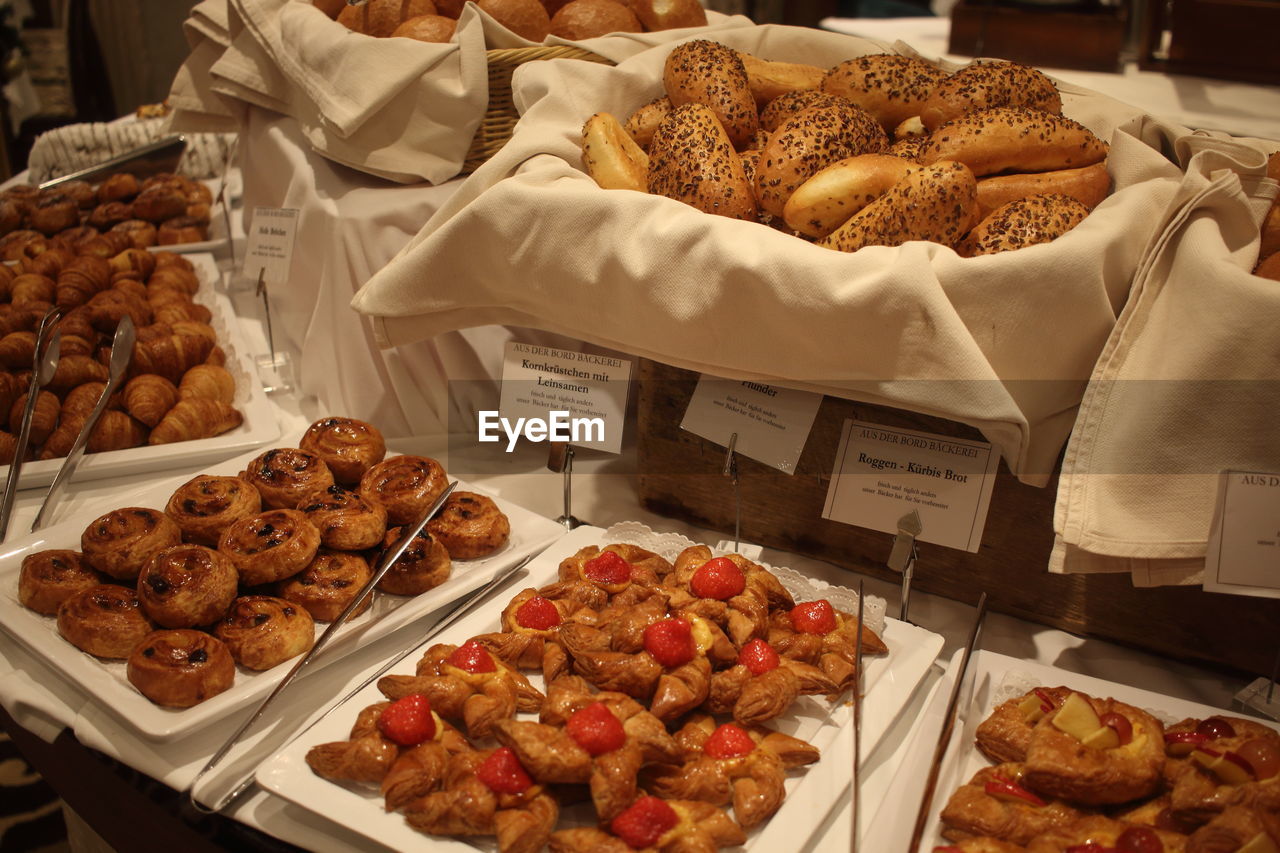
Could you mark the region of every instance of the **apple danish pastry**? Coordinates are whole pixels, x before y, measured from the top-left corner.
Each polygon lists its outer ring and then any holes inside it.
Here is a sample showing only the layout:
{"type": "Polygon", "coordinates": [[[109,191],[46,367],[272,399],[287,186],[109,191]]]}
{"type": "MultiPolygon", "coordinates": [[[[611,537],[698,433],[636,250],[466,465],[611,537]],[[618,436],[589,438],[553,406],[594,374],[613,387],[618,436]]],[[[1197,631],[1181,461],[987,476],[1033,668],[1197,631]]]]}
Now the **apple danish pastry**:
{"type": "Polygon", "coordinates": [[[1192,834],[1186,845],[1187,853],[1221,853],[1226,850],[1235,853],[1247,853],[1280,850],[1280,816],[1273,811],[1267,811],[1241,806],[1231,806],[1192,834]]]}
{"type": "Polygon", "coordinates": [[[402,525],[411,524],[418,521],[424,516],[447,486],[446,474],[439,462],[428,457],[405,455],[384,460],[370,467],[360,479],[358,491],[366,499],[380,503],[386,508],[389,524],[402,525]]]}
{"type": "Polygon", "coordinates": [[[312,423],[304,434],[300,442],[301,448],[320,457],[331,470],[336,481],[344,485],[357,485],[369,468],[383,460],[386,453],[385,441],[379,430],[367,422],[345,417],[328,417],[312,423]]]}
{"type": "Polygon", "coordinates": [[[100,584],[82,590],[66,598],[57,611],[57,627],[60,634],[79,649],[97,657],[120,659],[128,658],[137,644],[155,628],[143,610],[134,590],[114,584],[100,584]]]}
{"type": "Polygon", "coordinates": [[[1186,821],[1202,823],[1232,806],[1248,806],[1280,814],[1280,733],[1255,721],[1237,717],[1219,716],[1200,720],[1187,720],[1171,727],[1164,735],[1167,760],[1163,775],[1171,785],[1170,806],[1174,815],[1186,821]]]}
{"type": "Polygon", "coordinates": [[[944,826],[942,833],[950,841],[976,836],[987,836],[1022,845],[1049,829],[1066,825],[1082,817],[1084,813],[1059,800],[1043,798],[1023,785],[1023,766],[1016,763],[1005,764],[980,769],[969,782],[957,789],[943,808],[940,818],[944,826]]]}
{"type": "Polygon", "coordinates": [[[166,548],[181,543],[181,531],[173,520],[158,510],[140,507],[125,507],[106,513],[89,524],[81,535],[81,550],[89,564],[94,568],[116,579],[134,581],[150,558],[166,548]]]}
{"type": "MultiPolygon", "coordinates": [[[[443,583],[450,576],[452,564],[447,549],[425,528],[417,534],[401,556],[384,574],[377,585],[379,590],[396,595],[418,595],[443,583]]],[[[382,544],[383,553],[397,542],[402,534],[402,528],[396,527],[387,531],[382,544]]]]}
{"type": "Polygon", "coordinates": [[[223,532],[217,549],[228,557],[239,573],[240,583],[246,586],[253,586],[282,580],[303,570],[315,557],[320,545],[320,533],[302,513],[291,509],[274,509],[233,522],[223,532]]]}
{"type": "Polygon", "coordinates": [[[470,492],[456,491],[451,494],[435,517],[427,525],[427,529],[443,544],[452,559],[474,559],[490,555],[506,544],[510,533],[510,524],[508,518],[488,496],[470,492]]]}
{"type": "Polygon", "coordinates": [[[164,628],[188,628],[212,624],[224,615],[236,596],[239,578],[236,568],[225,555],[204,546],[192,544],[179,544],[160,551],[149,560],[139,576],[137,588],[138,597],[144,610],[151,619],[164,628]]]}
{"type": "Polygon", "coordinates": [[[1024,761],[1034,725],[1047,714],[1060,707],[1072,691],[1064,686],[1038,687],[1020,697],[1013,698],[1002,703],[977,727],[975,735],[977,748],[989,758],[998,763],[1024,761]]]}
{"type": "Polygon", "coordinates": [[[1182,853],[1186,848],[1186,837],[1180,834],[1145,826],[1130,824],[1101,815],[1090,815],[1066,825],[1048,830],[1035,838],[1025,848],[1028,853],[1066,853],[1073,850],[1088,849],[1127,851],[1150,851],[1154,853],[1182,853]]]}
{"type": "Polygon", "coordinates": [[[237,477],[201,474],[179,487],[168,500],[165,512],[178,526],[185,541],[217,548],[223,531],[233,523],[259,514],[262,510],[260,493],[254,487],[237,477]]]}
{"type": "Polygon", "coordinates": [[[190,629],[173,629],[151,632],[140,642],[129,656],[126,671],[129,682],[154,703],[168,707],[189,708],[228,689],[234,682],[235,668],[231,655],[222,641],[206,632],[190,629]]]}
{"type": "Polygon", "coordinates": [[[279,598],[259,594],[235,598],[227,613],[215,628],[214,634],[226,644],[234,659],[241,665],[254,670],[266,670],[309,650],[314,642],[314,620],[304,608],[279,598]]]}
{"type": "Polygon", "coordinates": [[[628,853],[635,850],[675,853],[689,850],[708,851],[741,845],[746,842],[746,835],[740,827],[720,809],[708,803],[691,800],[666,800],[644,795],[610,822],[608,831],[593,827],[577,827],[553,832],[549,840],[549,849],[555,853],[628,853]]]}
{"type": "MultiPolygon", "coordinates": [[[[332,622],[342,613],[372,576],[372,571],[365,559],[357,554],[321,548],[312,562],[298,574],[279,582],[276,595],[304,607],[316,621],[332,622]]],[[[365,611],[373,600],[369,594],[353,612],[353,617],[365,611]]]]}
{"type": "Polygon", "coordinates": [[[24,606],[43,615],[55,615],[63,601],[79,591],[104,583],[106,579],[102,574],[91,568],[78,551],[50,549],[29,554],[22,561],[19,575],[18,588],[19,601],[24,606]]]}
{"type": "Polygon", "coordinates": [[[305,497],[297,507],[320,532],[322,544],[326,547],[341,550],[362,550],[374,547],[383,541],[387,525],[387,514],[383,506],[339,485],[334,485],[305,497]]]}
{"type": "Polygon", "coordinates": [[[259,490],[264,507],[293,510],[307,495],[327,488],[334,484],[333,475],[319,457],[298,448],[274,448],[263,453],[250,462],[241,477],[259,490]]]}

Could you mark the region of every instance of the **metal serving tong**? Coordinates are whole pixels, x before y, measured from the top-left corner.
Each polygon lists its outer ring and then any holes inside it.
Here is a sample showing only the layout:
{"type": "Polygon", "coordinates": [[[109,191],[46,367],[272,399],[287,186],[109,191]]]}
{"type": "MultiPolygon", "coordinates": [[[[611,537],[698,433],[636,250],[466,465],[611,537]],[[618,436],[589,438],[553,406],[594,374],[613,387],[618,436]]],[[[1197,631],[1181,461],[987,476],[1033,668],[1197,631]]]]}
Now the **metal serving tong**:
{"type": "Polygon", "coordinates": [[[862,639],[865,620],[865,600],[864,581],[859,578],[855,657],[855,681],[853,687],[853,757],[851,791],[852,802],[850,852],[855,853],[859,852],[861,797],[860,793],[861,751],[861,740],[864,676],[863,667],[863,646],[862,639]]]}
{"type": "Polygon", "coordinates": [[[274,701],[327,644],[340,627],[345,624],[367,595],[371,594],[376,585],[407,549],[413,540],[439,511],[459,483],[452,481],[444,490],[420,520],[407,527],[399,540],[385,552],[370,578],[335,620],[331,622],[312,647],[292,668],[249,718],[230,736],[193,779],[188,794],[189,801],[194,808],[205,813],[215,813],[225,807],[247,789],[253,782],[252,772],[210,808],[198,801],[195,795],[196,787],[200,780],[224,758],[247,731],[265,712],[274,701]]]}
{"type": "Polygon", "coordinates": [[[130,315],[125,314],[117,326],[110,353],[108,381],[95,406],[91,411],[50,487],[31,528],[34,533],[46,524],[61,491],[73,476],[83,456],[88,439],[108,404],[110,398],[117,390],[123,381],[132,358],[136,336],[134,325],[130,315]]]}
{"type": "Polygon", "coordinates": [[[187,144],[186,137],[179,134],[167,137],[131,150],[102,162],[44,182],[38,185],[40,189],[52,188],[71,181],[84,180],[91,181],[115,172],[129,172],[139,177],[144,177],[160,173],[175,171],[187,144]]]}
{"type": "Polygon", "coordinates": [[[39,326],[33,359],[32,377],[27,393],[27,399],[15,447],[14,458],[10,465],[5,490],[0,508],[0,541],[4,541],[7,535],[21,470],[29,444],[30,428],[40,390],[53,378],[60,356],[60,331],[55,327],[60,315],[60,308],[54,306],[44,315],[39,326]]]}

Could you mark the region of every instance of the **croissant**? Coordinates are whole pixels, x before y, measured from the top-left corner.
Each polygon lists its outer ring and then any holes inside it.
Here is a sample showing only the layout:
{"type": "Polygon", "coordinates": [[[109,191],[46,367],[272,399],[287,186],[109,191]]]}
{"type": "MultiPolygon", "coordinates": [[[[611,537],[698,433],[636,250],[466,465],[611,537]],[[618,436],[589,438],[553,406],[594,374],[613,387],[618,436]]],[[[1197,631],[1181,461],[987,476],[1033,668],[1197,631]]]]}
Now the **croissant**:
{"type": "Polygon", "coordinates": [[[63,334],[60,337],[60,356],[65,357],[71,355],[76,355],[93,356],[95,349],[94,344],[90,341],[77,335],[63,334]]]}
{"type": "Polygon", "coordinates": [[[33,363],[37,338],[36,333],[31,331],[14,331],[0,338],[0,363],[11,370],[30,370],[33,363]]]}
{"type": "Polygon", "coordinates": [[[179,392],[172,382],[161,376],[153,374],[144,374],[130,379],[126,384],[123,391],[123,402],[125,409],[129,414],[148,427],[155,428],[166,414],[175,406],[179,398],[179,392]]]}
{"type": "Polygon", "coordinates": [[[235,408],[219,401],[194,398],[179,401],[154,428],[147,443],[155,445],[187,440],[212,437],[238,427],[243,421],[243,415],[235,408]]]}
{"type": "Polygon", "coordinates": [[[12,463],[16,453],[17,438],[8,432],[0,431],[0,465],[8,465],[12,463]]]}
{"type": "Polygon", "coordinates": [[[86,447],[89,452],[99,452],[137,447],[147,443],[148,429],[125,412],[117,410],[104,411],[87,440],[86,447]]]}
{"type": "Polygon", "coordinates": [[[39,455],[40,459],[44,460],[65,457],[69,452],[83,427],[88,415],[80,413],[69,414],[64,411],[55,429],[44,442],[39,455]]]}
{"type": "Polygon", "coordinates": [[[75,257],[74,253],[64,248],[52,247],[33,257],[19,259],[18,272],[23,273],[33,273],[53,278],[75,257]]]}
{"type": "Polygon", "coordinates": [[[82,254],[65,267],[58,275],[56,282],[56,303],[63,308],[73,308],[87,303],[92,296],[110,285],[111,275],[110,265],[104,258],[90,254],[82,254]]]}
{"type": "Polygon", "coordinates": [[[84,306],[79,306],[64,313],[57,327],[63,335],[74,335],[93,342],[97,336],[97,331],[92,324],[89,309],[84,306]]]}
{"type": "MultiPolygon", "coordinates": [[[[29,440],[33,446],[41,445],[52,433],[56,427],[60,413],[60,405],[57,398],[52,392],[41,390],[37,397],[29,432],[29,440]]],[[[9,430],[16,435],[19,433],[28,395],[24,392],[11,406],[9,414],[9,430]]]]}
{"type": "Polygon", "coordinates": [[[187,370],[205,360],[213,346],[212,342],[202,337],[175,334],[169,336],[135,344],[132,369],[134,375],[149,373],[160,374],[176,384],[187,370]]]}
{"type": "Polygon", "coordinates": [[[174,334],[174,330],[169,324],[161,323],[153,323],[146,326],[138,327],[135,332],[135,341],[138,343],[144,343],[167,337],[174,334]]]}
{"type": "Polygon", "coordinates": [[[204,363],[217,366],[225,366],[227,358],[224,350],[219,346],[215,345],[210,352],[204,363]]]}
{"type": "Polygon", "coordinates": [[[46,275],[37,273],[25,273],[15,277],[10,287],[10,300],[14,305],[33,302],[52,302],[55,294],[55,282],[46,275]]]}
{"type": "Polygon", "coordinates": [[[146,303],[147,301],[147,294],[145,285],[141,282],[133,278],[116,274],[113,278],[110,290],[120,291],[146,303]]]}
{"type": "Polygon", "coordinates": [[[148,279],[148,292],[159,291],[167,289],[177,290],[189,297],[195,294],[199,287],[199,280],[194,271],[194,267],[185,267],[170,260],[163,260],[158,255],[156,269],[148,279]]]}
{"type": "MultiPolygon", "coordinates": [[[[106,386],[106,382],[98,381],[84,383],[69,390],[63,400],[61,412],[64,417],[77,415],[86,416],[92,411],[106,386]]],[[[118,391],[108,400],[107,408],[118,409],[123,405],[121,395],[118,391]]]]}
{"type": "Polygon", "coordinates": [[[105,382],[109,376],[109,369],[90,355],[68,355],[60,358],[54,373],[47,386],[55,392],[64,392],[88,382],[105,382]]]}
{"type": "Polygon", "coordinates": [[[229,404],[233,401],[235,393],[235,382],[233,377],[224,367],[206,364],[200,364],[192,367],[184,374],[178,387],[178,394],[181,399],[198,398],[217,400],[229,404]]]}
{"type": "Polygon", "coordinates": [[[193,302],[173,301],[157,305],[154,309],[155,319],[159,322],[174,323],[184,321],[195,321],[207,324],[212,318],[212,311],[205,306],[193,302]]]}
{"type": "Polygon", "coordinates": [[[133,273],[130,277],[145,280],[151,276],[156,267],[155,257],[148,251],[130,246],[108,260],[108,264],[114,273],[122,272],[133,273]]]}
{"type": "Polygon", "coordinates": [[[94,295],[87,304],[90,321],[95,328],[105,333],[112,333],[125,315],[130,316],[136,329],[152,323],[152,311],[147,303],[121,290],[112,288],[102,291],[94,295]]]}
{"type": "Polygon", "coordinates": [[[23,377],[13,373],[0,371],[0,413],[9,411],[13,404],[27,389],[29,385],[29,376],[23,377]]]}
{"type": "Polygon", "coordinates": [[[208,323],[195,320],[178,320],[170,325],[174,334],[192,335],[196,335],[207,338],[216,343],[216,332],[208,323]]]}

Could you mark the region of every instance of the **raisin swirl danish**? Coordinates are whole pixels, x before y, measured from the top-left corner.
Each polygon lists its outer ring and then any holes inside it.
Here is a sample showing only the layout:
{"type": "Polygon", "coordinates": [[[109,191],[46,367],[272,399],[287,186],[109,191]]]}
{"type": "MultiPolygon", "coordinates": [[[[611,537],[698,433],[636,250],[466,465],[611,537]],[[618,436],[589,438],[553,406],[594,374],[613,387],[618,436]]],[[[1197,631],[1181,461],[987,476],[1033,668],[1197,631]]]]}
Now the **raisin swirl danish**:
{"type": "Polygon", "coordinates": [[[437,515],[427,525],[427,529],[439,540],[454,559],[474,559],[492,554],[507,542],[510,532],[510,524],[508,518],[489,497],[477,493],[456,491],[449,496],[437,515]]]}
{"type": "Polygon", "coordinates": [[[382,541],[387,528],[387,513],[383,506],[339,485],[332,485],[303,499],[297,507],[319,530],[324,547],[342,550],[362,550],[374,547],[382,541]]]}
{"type": "Polygon", "coordinates": [[[116,579],[132,581],[136,579],[148,560],[160,550],[181,543],[181,531],[175,523],[163,513],[154,509],[138,507],[126,507],[106,513],[88,525],[81,536],[81,550],[90,566],[116,579]]]}
{"type": "Polygon", "coordinates": [[[400,525],[409,524],[420,520],[447,486],[446,474],[439,462],[428,457],[404,455],[385,460],[371,467],[360,480],[358,491],[364,498],[380,503],[386,508],[390,524],[400,525]]]}
{"type": "Polygon", "coordinates": [[[300,511],[289,509],[274,509],[237,521],[225,529],[218,545],[218,550],[228,557],[239,573],[240,582],[247,587],[282,580],[300,572],[314,559],[320,544],[320,533],[300,511]]]}
{"type": "MultiPolygon", "coordinates": [[[[304,607],[315,620],[329,622],[337,618],[372,577],[372,571],[365,559],[357,554],[330,550],[322,548],[314,559],[303,571],[278,583],[277,596],[304,607]]],[[[357,616],[369,607],[372,598],[370,594],[352,613],[357,616]]]]}
{"type": "Polygon", "coordinates": [[[60,634],[79,649],[98,657],[123,659],[129,657],[133,649],[155,626],[143,611],[134,590],[116,584],[101,584],[80,591],[64,600],[57,613],[57,627],[60,634]]]}
{"type": "Polygon", "coordinates": [[[214,635],[225,643],[233,658],[241,665],[254,670],[265,670],[307,651],[313,644],[315,631],[314,620],[304,608],[282,599],[270,596],[251,595],[236,598],[226,615],[215,627],[214,635]]]}
{"type": "Polygon", "coordinates": [[[300,441],[300,447],[322,459],[333,473],[335,480],[343,485],[353,485],[358,483],[367,470],[384,459],[386,452],[385,440],[379,430],[367,422],[345,417],[329,417],[317,421],[310,425],[300,441]]]}
{"type": "Polygon", "coordinates": [[[262,511],[260,492],[255,488],[238,477],[201,474],[179,487],[168,500],[165,512],[178,526],[185,541],[217,548],[222,532],[235,521],[256,515],[262,511]]]}
{"type": "MultiPolygon", "coordinates": [[[[425,528],[412,541],[401,556],[386,572],[377,585],[379,590],[396,595],[416,595],[433,588],[447,580],[451,573],[452,565],[447,549],[425,528]]],[[[382,544],[383,552],[400,539],[402,528],[396,527],[388,530],[382,544]]]]}
{"type": "Polygon", "coordinates": [[[53,549],[30,554],[22,560],[19,577],[19,601],[28,608],[44,615],[54,615],[63,601],[77,592],[104,582],[104,576],[90,567],[79,552],[71,550],[61,550],[53,549]]]}
{"type": "Polygon", "coordinates": [[[138,578],[137,594],[143,608],[151,619],[164,628],[188,628],[210,624],[223,616],[236,596],[239,578],[235,565],[223,554],[204,546],[191,544],[181,544],[161,550],[149,560],[138,578]]]}
{"type": "Polygon", "coordinates": [[[206,700],[228,689],[234,681],[235,665],[224,642],[209,634],[194,629],[171,629],[152,632],[135,648],[128,659],[126,673],[129,682],[154,703],[167,707],[188,708],[206,700]]]}
{"type": "Polygon", "coordinates": [[[334,483],[333,474],[319,457],[298,448],[274,448],[261,454],[249,463],[241,478],[255,486],[261,495],[263,506],[269,508],[293,509],[306,495],[326,488],[334,483]]]}

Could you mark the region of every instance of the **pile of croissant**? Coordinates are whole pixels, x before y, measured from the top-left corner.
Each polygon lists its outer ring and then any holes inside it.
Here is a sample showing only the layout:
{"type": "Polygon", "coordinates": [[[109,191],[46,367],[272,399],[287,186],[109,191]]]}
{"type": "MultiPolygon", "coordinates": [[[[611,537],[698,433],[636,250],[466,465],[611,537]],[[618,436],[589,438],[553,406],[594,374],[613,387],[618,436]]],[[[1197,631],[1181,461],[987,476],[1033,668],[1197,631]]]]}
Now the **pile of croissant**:
{"type": "Polygon", "coordinates": [[[951,843],[933,849],[938,853],[1073,853],[1080,851],[1130,853],[1274,853],[1280,849],[1280,733],[1259,721],[1222,715],[1165,724],[1145,710],[1112,698],[1101,698],[1064,686],[1040,686],[998,705],[976,729],[976,748],[992,762],[953,792],[941,811],[942,835],[951,843]]]}
{"type": "Polygon", "coordinates": [[[207,241],[213,197],[209,186],[182,175],[162,173],[143,179],[124,172],[111,174],[95,185],[81,180],[66,181],[43,189],[29,185],[15,185],[0,192],[0,258],[9,262],[30,257],[50,247],[61,247],[80,254],[80,244],[112,232],[129,237],[125,245],[140,248],[207,241]]]}
{"type": "Polygon", "coordinates": [[[682,201],[709,213],[767,224],[821,246],[847,252],[874,245],[896,246],[916,239],[939,243],[968,258],[1047,242],[1076,227],[1109,192],[1108,145],[1084,126],[1062,115],[1061,97],[1052,81],[1034,68],[1007,61],[980,61],[950,74],[921,59],[887,54],[854,57],[830,68],[764,60],[708,39],[678,44],[666,58],[662,94],[624,119],[603,112],[593,115],[583,127],[583,163],[600,187],[653,193],[682,201]]]}
{"type": "Polygon", "coordinates": [[[242,424],[243,416],[234,405],[234,376],[224,367],[226,356],[210,323],[211,310],[193,300],[201,282],[191,262],[181,255],[131,247],[119,233],[100,234],[80,255],[64,245],[49,245],[37,254],[20,256],[15,266],[0,265],[0,423],[0,464],[11,463],[30,382],[38,328],[46,312],[54,305],[60,306],[60,358],[55,374],[37,397],[28,445],[32,458],[51,459],[66,456],[106,386],[112,336],[123,315],[131,316],[137,334],[127,384],[113,397],[88,439],[88,452],[108,451],[217,436],[242,424]]]}
{"type": "Polygon", "coordinates": [[[398,811],[417,830],[443,836],[495,836],[500,851],[681,850],[708,850],[737,845],[781,807],[787,771],[819,760],[817,748],[780,730],[774,722],[818,694],[836,702],[857,684],[857,646],[868,656],[889,651],[877,634],[825,600],[797,603],[772,573],[738,554],[716,557],[706,546],[690,546],[672,562],[633,544],[585,547],[562,561],[555,582],[519,592],[503,609],[498,631],[428,648],[412,675],[386,675],[376,685],[387,700],[367,707],[356,718],[348,740],[314,745],[305,759],[316,774],[335,782],[378,787],[388,811],[398,811]],[[558,829],[562,809],[581,804],[587,824],[558,829]],[[540,673],[545,694],[526,674],[540,673]]]}

